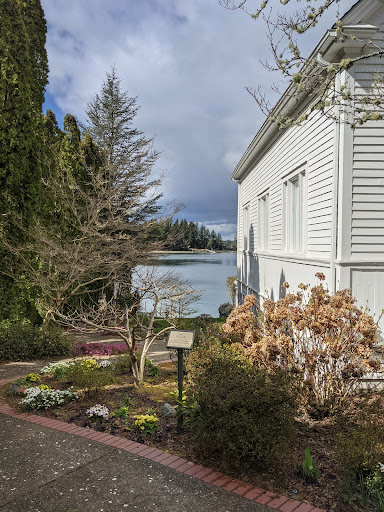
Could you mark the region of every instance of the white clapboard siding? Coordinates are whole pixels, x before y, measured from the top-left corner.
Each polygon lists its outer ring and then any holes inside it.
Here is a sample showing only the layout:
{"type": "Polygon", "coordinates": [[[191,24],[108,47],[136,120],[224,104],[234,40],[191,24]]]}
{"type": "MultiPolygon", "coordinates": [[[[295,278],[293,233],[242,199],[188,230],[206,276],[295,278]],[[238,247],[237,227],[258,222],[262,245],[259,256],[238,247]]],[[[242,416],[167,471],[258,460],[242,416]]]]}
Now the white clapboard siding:
{"type": "MultiPolygon", "coordinates": [[[[282,252],[283,227],[285,222],[282,201],[282,190],[285,177],[297,169],[305,170],[306,176],[308,205],[307,218],[307,245],[306,254],[310,256],[329,257],[330,251],[330,241],[332,194],[333,142],[333,122],[316,113],[303,125],[291,128],[280,133],[276,141],[255,164],[253,168],[240,183],[240,199],[239,212],[248,201],[251,205],[251,223],[253,235],[253,247],[257,253],[258,215],[258,198],[268,190],[270,207],[269,216],[270,253],[276,253],[282,252]],[[320,231],[316,225],[323,225],[320,231]]],[[[241,225],[241,215],[238,221],[241,225]]]]}
{"type": "Polygon", "coordinates": [[[384,122],[371,122],[358,127],[354,130],[353,143],[352,209],[351,224],[351,255],[369,260],[377,260],[382,253],[384,258],[384,122]],[[364,139],[365,143],[361,144],[364,139]]]}
{"type": "MultiPolygon", "coordinates": [[[[384,120],[366,123],[356,127],[353,133],[353,150],[351,236],[351,256],[369,261],[374,260],[382,260],[384,256],[384,120]]],[[[383,61],[379,58],[370,58],[360,61],[353,66],[351,73],[355,81],[354,87],[355,93],[369,93],[374,73],[383,71],[383,61]]],[[[381,9],[370,22],[377,25],[384,20],[384,13],[381,9]]],[[[382,35],[378,32],[373,39],[375,44],[382,45],[382,35]]],[[[368,279],[368,274],[361,274],[360,278],[368,279]]],[[[375,47],[367,47],[366,52],[371,51],[375,47]]],[[[369,280],[374,274],[369,274],[369,280]]]]}
{"type": "MultiPolygon", "coordinates": [[[[353,296],[357,297],[357,305],[368,311],[378,321],[384,307],[384,271],[370,269],[364,270],[352,269],[351,276],[352,281],[351,286],[353,296]]],[[[384,314],[380,320],[379,326],[383,332],[384,327],[384,314]]]]}

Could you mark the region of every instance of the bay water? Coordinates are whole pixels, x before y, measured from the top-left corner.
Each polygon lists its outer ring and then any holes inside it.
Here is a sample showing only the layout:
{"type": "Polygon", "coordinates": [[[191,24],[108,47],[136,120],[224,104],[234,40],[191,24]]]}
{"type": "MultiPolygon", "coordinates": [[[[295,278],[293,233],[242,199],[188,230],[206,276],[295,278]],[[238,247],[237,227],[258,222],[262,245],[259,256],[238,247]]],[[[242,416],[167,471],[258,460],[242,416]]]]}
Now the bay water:
{"type": "Polygon", "coordinates": [[[209,314],[215,317],[219,317],[218,308],[222,303],[232,302],[225,283],[227,278],[237,274],[237,256],[235,252],[222,252],[220,253],[177,253],[167,254],[159,256],[156,264],[179,275],[182,279],[188,281],[195,289],[200,291],[200,299],[192,305],[193,309],[197,311],[190,316],[197,316],[201,314],[209,314]]]}

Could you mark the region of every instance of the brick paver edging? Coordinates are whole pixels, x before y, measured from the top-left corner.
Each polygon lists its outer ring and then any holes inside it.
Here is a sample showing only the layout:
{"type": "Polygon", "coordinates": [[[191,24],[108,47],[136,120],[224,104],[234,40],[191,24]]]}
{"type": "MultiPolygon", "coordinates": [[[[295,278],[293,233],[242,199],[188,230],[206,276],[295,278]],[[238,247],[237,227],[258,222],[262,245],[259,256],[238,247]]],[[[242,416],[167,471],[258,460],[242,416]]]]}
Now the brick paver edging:
{"type": "MultiPolygon", "coordinates": [[[[109,434],[98,432],[92,429],[78,426],[53,419],[28,413],[21,413],[4,403],[0,402],[0,412],[14,418],[24,420],[57,430],[87,438],[94,441],[126,451],[136,455],[141,456],[190,476],[201,480],[241,496],[256,503],[264,505],[273,510],[283,512],[326,512],[325,510],[317,508],[312,505],[282,496],[251,485],[195,463],[186,460],[182,458],[154,448],[109,434]]],[[[0,379],[0,386],[10,383],[14,379],[0,379]]]]}

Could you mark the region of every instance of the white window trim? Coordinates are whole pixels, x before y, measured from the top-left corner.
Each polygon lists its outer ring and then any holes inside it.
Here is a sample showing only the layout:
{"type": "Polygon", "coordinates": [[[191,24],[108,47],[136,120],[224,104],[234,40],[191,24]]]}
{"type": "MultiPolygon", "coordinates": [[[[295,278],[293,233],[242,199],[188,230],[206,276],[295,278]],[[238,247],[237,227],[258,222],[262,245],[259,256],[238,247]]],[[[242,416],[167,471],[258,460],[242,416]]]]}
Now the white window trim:
{"type": "Polygon", "coordinates": [[[305,166],[301,166],[283,177],[282,190],[282,211],[283,221],[282,246],[285,253],[292,254],[305,254],[307,251],[307,222],[308,212],[307,189],[307,170],[305,166]],[[299,212],[298,239],[298,248],[296,249],[292,246],[293,242],[292,232],[293,228],[292,208],[293,182],[298,178],[298,191],[299,195],[298,202],[299,212]]]}
{"type": "Polygon", "coordinates": [[[243,251],[248,252],[250,251],[250,235],[251,231],[250,212],[250,204],[249,202],[245,204],[244,203],[242,210],[242,247],[243,251]]]}
{"type": "Polygon", "coordinates": [[[269,189],[266,189],[258,198],[258,250],[261,252],[268,252],[270,249],[270,198],[269,189]]]}

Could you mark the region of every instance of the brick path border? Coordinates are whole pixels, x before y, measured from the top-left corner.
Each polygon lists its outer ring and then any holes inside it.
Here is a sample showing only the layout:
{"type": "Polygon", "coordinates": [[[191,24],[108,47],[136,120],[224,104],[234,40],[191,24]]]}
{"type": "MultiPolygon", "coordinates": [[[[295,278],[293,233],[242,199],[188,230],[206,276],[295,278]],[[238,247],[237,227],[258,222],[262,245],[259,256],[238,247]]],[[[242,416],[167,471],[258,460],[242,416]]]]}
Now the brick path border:
{"type": "MultiPolygon", "coordinates": [[[[310,504],[291,499],[251,485],[195,463],[186,460],[175,455],[126,439],[109,434],[101,433],[89,428],[81,427],[65,422],[29,413],[22,413],[0,401],[0,412],[14,418],[38,424],[46,427],[82,437],[138,455],[183,473],[241,496],[256,503],[264,505],[271,510],[283,512],[327,512],[323,509],[317,508],[310,504]]],[[[15,379],[1,379],[0,386],[10,383],[15,379]]]]}

